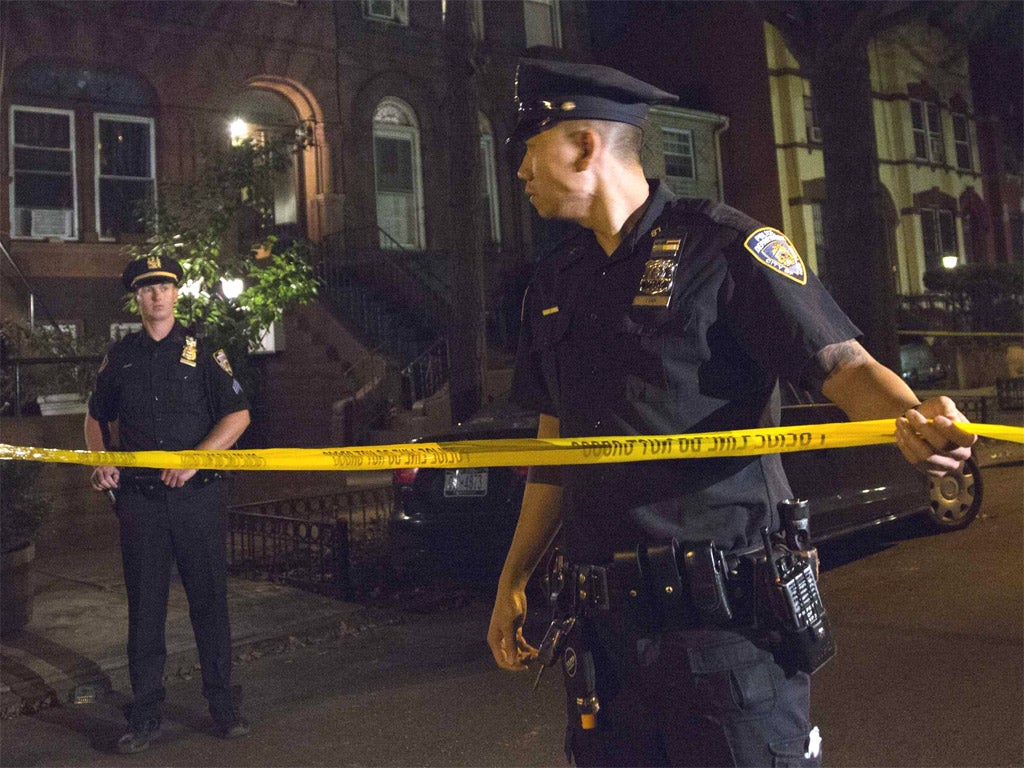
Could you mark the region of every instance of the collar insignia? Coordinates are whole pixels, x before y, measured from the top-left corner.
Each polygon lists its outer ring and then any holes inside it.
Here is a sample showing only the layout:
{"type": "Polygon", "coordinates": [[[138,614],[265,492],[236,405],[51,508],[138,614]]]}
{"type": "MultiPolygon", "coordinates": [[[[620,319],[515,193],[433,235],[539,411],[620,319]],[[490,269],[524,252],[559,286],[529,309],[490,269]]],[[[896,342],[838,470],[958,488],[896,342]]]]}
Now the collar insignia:
{"type": "Polygon", "coordinates": [[[195,337],[186,335],[181,355],[179,362],[192,367],[196,367],[197,347],[197,341],[195,337]]]}
{"type": "Polygon", "coordinates": [[[758,261],[774,271],[801,285],[807,284],[807,271],[799,254],[789,239],[781,231],[768,227],[763,227],[750,234],[744,242],[744,246],[754,257],[758,261]]]}
{"type": "Polygon", "coordinates": [[[541,311],[542,316],[547,316],[555,314],[559,312],[559,306],[554,306],[552,307],[546,308],[541,311]]]}

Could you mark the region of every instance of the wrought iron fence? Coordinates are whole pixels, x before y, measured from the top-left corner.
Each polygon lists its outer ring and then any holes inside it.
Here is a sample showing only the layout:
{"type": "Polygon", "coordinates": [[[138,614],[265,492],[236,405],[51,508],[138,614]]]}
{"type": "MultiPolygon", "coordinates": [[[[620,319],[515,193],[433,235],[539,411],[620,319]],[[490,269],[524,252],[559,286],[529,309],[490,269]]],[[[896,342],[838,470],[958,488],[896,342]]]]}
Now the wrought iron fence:
{"type": "Polygon", "coordinates": [[[250,578],[265,578],[340,598],[348,598],[361,589],[371,588],[380,574],[387,521],[392,505],[391,487],[380,486],[315,496],[265,501],[233,506],[228,509],[226,538],[228,563],[231,572],[250,578]]]}

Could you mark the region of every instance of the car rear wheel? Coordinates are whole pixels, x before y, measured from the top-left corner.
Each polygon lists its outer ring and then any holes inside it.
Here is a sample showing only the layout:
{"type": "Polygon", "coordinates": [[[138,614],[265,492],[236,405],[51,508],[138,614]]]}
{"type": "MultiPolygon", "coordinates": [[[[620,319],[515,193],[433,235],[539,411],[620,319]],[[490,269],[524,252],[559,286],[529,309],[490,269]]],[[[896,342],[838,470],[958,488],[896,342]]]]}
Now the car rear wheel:
{"type": "Polygon", "coordinates": [[[933,529],[939,531],[959,530],[968,526],[977,516],[983,497],[983,491],[981,474],[973,459],[968,459],[959,470],[950,473],[943,477],[930,479],[930,508],[926,514],[926,520],[933,529]]]}

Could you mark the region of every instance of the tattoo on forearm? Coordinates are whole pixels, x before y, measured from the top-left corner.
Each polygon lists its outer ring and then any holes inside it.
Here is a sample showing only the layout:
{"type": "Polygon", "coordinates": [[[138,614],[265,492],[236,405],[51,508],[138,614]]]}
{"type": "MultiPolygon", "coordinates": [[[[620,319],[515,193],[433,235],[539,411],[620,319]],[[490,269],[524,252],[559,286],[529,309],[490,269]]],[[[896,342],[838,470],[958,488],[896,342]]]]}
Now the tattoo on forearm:
{"type": "Polygon", "coordinates": [[[819,391],[822,385],[834,371],[844,366],[861,362],[867,359],[867,353],[858,341],[848,340],[826,346],[815,355],[813,359],[807,366],[802,379],[802,383],[805,387],[819,391]]]}

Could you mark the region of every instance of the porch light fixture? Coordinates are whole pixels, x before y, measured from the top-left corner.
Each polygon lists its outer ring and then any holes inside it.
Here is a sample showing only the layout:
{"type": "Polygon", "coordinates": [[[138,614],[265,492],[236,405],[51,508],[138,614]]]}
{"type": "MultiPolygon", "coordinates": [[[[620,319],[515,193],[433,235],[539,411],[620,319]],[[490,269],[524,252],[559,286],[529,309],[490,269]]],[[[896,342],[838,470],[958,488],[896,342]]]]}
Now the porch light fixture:
{"type": "Polygon", "coordinates": [[[232,300],[238,297],[244,289],[244,281],[240,278],[229,278],[225,277],[221,279],[221,288],[224,295],[227,299],[232,300]]]}
{"type": "Polygon", "coordinates": [[[228,130],[231,140],[233,146],[239,146],[249,135],[249,127],[245,120],[241,118],[236,118],[230,122],[228,130]]]}
{"type": "Polygon", "coordinates": [[[959,263],[959,257],[955,255],[947,255],[942,257],[942,264],[945,269],[953,269],[957,267],[959,263]]]}

